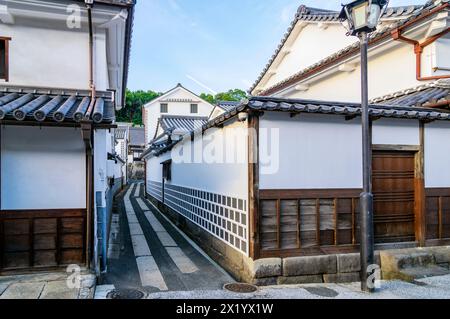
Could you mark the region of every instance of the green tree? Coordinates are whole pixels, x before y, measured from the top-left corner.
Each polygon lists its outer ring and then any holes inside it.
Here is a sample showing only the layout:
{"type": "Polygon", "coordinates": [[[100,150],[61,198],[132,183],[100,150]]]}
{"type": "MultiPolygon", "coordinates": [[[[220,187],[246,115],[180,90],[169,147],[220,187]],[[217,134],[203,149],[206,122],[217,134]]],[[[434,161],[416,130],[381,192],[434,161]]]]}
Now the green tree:
{"type": "Polygon", "coordinates": [[[238,89],[231,89],[228,91],[219,93],[214,96],[212,94],[208,94],[202,93],[200,97],[205,100],[212,104],[215,104],[220,101],[240,101],[243,99],[247,98],[247,95],[245,91],[238,89]]]}
{"type": "Polygon", "coordinates": [[[140,90],[134,91],[126,90],[126,105],[122,110],[118,111],[116,116],[118,122],[123,122],[132,123],[135,125],[143,125],[142,112],[142,107],[149,102],[154,99],[160,96],[162,94],[150,90],[146,91],[140,90]]]}
{"type": "Polygon", "coordinates": [[[203,93],[199,95],[201,96],[200,97],[204,100],[212,104],[215,104],[216,103],[216,99],[215,98],[212,94],[207,94],[203,93]]]}

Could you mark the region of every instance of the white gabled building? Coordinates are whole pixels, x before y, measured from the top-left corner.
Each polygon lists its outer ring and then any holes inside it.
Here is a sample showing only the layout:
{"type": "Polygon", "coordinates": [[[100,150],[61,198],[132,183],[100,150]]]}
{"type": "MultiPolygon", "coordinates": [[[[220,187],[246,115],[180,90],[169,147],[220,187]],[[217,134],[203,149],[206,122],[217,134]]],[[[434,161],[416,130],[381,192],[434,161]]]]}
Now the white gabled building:
{"type": "Polygon", "coordinates": [[[152,140],[155,135],[159,119],[163,116],[181,116],[208,117],[214,108],[215,107],[184,87],[180,83],[177,86],[147,104],[143,108],[143,114],[145,129],[145,137],[146,145],[152,140]]]}
{"type": "MultiPolygon", "coordinates": [[[[288,31],[270,60],[250,90],[252,95],[310,99],[323,99],[347,102],[359,102],[361,93],[357,89],[360,85],[359,40],[354,37],[348,37],[344,28],[338,20],[339,12],[318,9],[301,6],[298,11],[288,31]]],[[[450,18],[447,0],[432,0],[420,5],[389,8],[382,18],[378,30],[372,34],[369,44],[369,93],[371,99],[399,91],[419,86],[442,77],[450,77],[450,35],[449,30],[450,18]]]]}
{"type": "Polygon", "coordinates": [[[106,267],[106,254],[113,197],[115,190],[115,110],[124,106],[135,0],[95,0],[92,5],[86,5],[85,1],[65,0],[10,0],[0,2],[0,168],[1,172],[0,201],[0,273],[7,271],[45,269],[74,264],[90,267],[98,272],[106,267]]]}
{"type": "MultiPolygon", "coordinates": [[[[355,38],[348,38],[337,20],[338,13],[301,6],[289,31],[276,53],[252,89],[253,96],[227,111],[217,109],[208,122],[180,139],[169,138],[152,144],[143,156],[147,162],[147,195],[170,217],[219,262],[239,279],[259,284],[347,281],[359,281],[358,254],[342,256],[359,250],[359,197],[362,190],[362,140],[358,49],[355,38]],[[345,258],[351,265],[341,263],[345,258]]],[[[450,159],[449,141],[450,137],[450,82],[448,78],[448,0],[437,0],[421,5],[388,9],[377,32],[372,35],[370,49],[371,116],[372,126],[373,162],[374,224],[376,248],[444,246],[450,244],[450,176],[446,167],[450,159]],[[424,48],[419,69],[411,44],[398,41],[398,35],[419,41],[424,48]]]]}

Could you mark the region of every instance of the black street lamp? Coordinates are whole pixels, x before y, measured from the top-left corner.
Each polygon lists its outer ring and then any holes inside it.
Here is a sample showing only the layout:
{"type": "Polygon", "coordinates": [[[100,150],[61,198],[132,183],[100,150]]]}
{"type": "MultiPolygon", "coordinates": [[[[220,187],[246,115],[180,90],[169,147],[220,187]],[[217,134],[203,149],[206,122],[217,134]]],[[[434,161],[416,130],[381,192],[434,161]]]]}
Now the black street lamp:
{"type": "Polygon", "coordinates": [[[374,291],[373,277],[374,252],[373,202],[372,185],[372,146],[368,99],[368,34],[376,30],[378,23],[388,4],[389,0],[355,0],[343,6],[339,18],[348,32],[347,35],[358,36],[360,40],[361,56],[361,95],[363,151],[363,192],[360,198],[361,216],[360,221],[361,243],[360,241],[361,253],[361,286],[363,291],[370,292],[374,291]]]}

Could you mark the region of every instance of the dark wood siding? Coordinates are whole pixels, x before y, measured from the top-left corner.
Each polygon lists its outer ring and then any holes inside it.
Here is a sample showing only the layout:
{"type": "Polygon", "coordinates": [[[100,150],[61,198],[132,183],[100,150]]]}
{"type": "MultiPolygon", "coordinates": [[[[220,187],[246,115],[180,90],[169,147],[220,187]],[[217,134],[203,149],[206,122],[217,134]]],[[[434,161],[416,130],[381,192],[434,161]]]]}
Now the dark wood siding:
{"type": "Polygon", "coordinates": [[[437,243],[440,241],[450,242],[450,188],[431,188],[426,190],[426,238],[430,244],[437,243]]]}
{"type": "Polygon", "coordinates": [[[354,245],[358,242],[358,229],[359,195],[361,191],[357,189],[344,189],[340,190],[260,190],[260,229],[261,257],[319,254],[335,251],[351,251],[355,249],[354,245]]]}
{"type": "Polygon", "coordinates": [[[86,234],[86,210],[50,210],[48,211],[4,211],[0,212],[0,271],[11,271],[35,269],[47,269],[72,264],[77,264],[81,266],[85,264],[86,234]]]}

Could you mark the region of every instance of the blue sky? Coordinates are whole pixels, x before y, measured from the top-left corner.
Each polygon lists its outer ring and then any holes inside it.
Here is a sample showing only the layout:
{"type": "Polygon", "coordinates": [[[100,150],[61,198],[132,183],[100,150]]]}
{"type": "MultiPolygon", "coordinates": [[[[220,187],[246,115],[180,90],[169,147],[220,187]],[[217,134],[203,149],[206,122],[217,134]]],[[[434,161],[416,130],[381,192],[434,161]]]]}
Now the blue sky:
{"type": "MultiPolygon", "coordinates": [[[[297,8],[300,4],[329,9],[339,9],[341,1],[328,0],[148,0],[138,0],[134,28],[132,52],[128,87],[133,90],[141,89],[163,92],[180,83],[197,93],[212,91],[220,92],[233,88],[248,89],[260,73],[282,38],[294,16],[297,8]]],[[[391,0],[391,6],[424,3],[427,0],[391,0]]]]}

